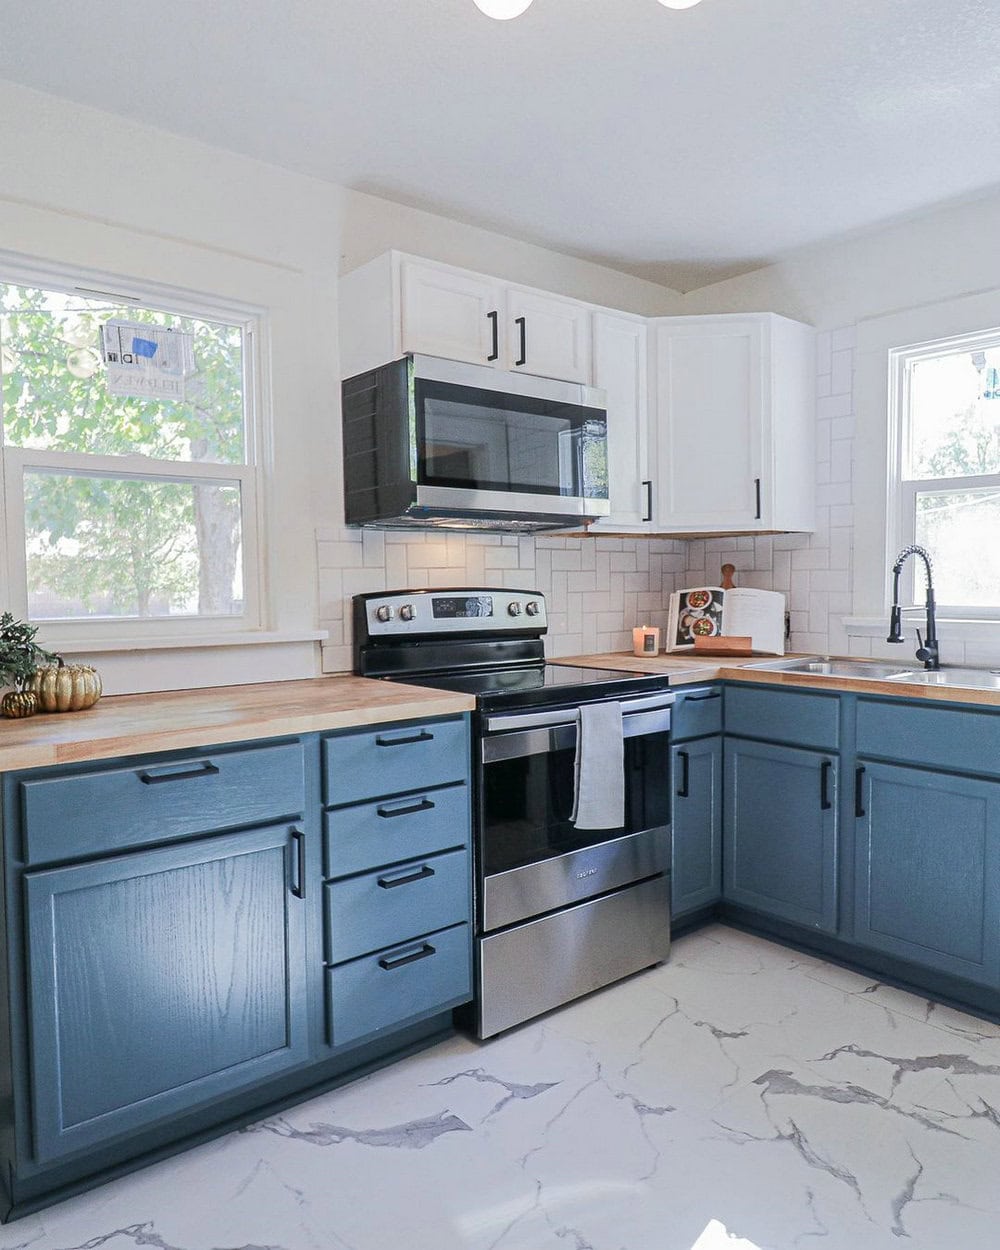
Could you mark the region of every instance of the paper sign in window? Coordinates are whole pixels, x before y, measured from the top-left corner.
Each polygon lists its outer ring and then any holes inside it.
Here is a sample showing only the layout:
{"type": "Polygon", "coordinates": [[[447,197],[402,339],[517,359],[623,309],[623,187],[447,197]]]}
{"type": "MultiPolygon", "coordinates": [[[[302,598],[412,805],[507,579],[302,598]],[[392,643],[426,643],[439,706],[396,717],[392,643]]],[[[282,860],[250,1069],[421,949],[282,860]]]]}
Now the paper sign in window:
{"type": "Polygon", "coordinates": [[[190,333],[147,323],[110,319],[101,326],[102,355],[105,363],[108,390],[111,395],[182,401],[186,398],[186,380],[194,371],[194,336],[190,333]]]}

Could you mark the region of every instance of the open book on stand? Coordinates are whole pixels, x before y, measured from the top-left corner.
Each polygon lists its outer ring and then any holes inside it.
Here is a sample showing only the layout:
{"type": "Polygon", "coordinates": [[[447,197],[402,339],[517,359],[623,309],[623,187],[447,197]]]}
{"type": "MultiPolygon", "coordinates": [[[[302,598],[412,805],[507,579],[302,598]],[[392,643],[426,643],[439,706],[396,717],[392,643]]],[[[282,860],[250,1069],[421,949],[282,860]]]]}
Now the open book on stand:
{"type": "Polygon", "coordinates": [[[666,645],[668,651],[693,650],[697,638],[708,639],[716,637],[743,636],[751,638],[753,652],[784,655],[785,599],[782,593],[749,588],[695,587],[674,592],[671,596],[666,645]]]}

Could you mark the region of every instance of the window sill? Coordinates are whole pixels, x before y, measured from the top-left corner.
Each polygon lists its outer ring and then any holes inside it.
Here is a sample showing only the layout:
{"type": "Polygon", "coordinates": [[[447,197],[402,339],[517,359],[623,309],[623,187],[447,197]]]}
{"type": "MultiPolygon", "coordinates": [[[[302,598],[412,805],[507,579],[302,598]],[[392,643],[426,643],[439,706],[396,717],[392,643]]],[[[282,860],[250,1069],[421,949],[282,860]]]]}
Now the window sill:
{"type": "Polygon", "coordinates": [[[42,644],[66,654],[99,654],[103,653],[193,649],[309,642],[322,642],[328,638],[328,630],[246,631],[220,632],[200,634],[119,638],[93,637],[83,634],[52,640],[44,639],[44,625],[40,631],[42,644]]]}

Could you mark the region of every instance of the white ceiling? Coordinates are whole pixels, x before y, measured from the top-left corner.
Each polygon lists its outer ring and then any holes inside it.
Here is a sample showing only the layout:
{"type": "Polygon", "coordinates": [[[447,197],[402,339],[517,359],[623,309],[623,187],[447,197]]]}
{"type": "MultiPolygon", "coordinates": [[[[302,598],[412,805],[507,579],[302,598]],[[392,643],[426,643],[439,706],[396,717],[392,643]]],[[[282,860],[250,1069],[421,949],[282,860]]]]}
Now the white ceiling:
{"type": "Polygon", "coordinates": [[[1000,0],[706,0],[693,10],[672,11],[651,0],[538,0],[515,22],[493,23],[466,0],[245,0],[238,4],[183,0],[95,6],[60,0],[0,0],[0,76],[347,186],[373,192],[685,289],[755,267],[789,250],[976,194],[1000,182],[1000,0]]]}

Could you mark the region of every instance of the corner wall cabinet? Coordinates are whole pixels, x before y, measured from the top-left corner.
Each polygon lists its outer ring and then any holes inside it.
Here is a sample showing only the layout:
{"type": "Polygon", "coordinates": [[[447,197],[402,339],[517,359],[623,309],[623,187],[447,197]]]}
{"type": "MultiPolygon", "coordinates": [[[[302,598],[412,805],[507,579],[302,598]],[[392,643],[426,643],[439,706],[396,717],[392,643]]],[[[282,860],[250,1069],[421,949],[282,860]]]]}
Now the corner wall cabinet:
{"type": "Polygon", "coordinates": [[[0,1216],[17,1215],[176,1149],[191,1137],[224,1130],[277,1103],[301,1097],[439,1036],[451,1026],[451,1008],[471,998],[471,892],[468,724],[465,717],[369,729],[5,774],[3,778],[5,919],[0,1074],[13,1113],[0,1140],[0,1216]]]}

